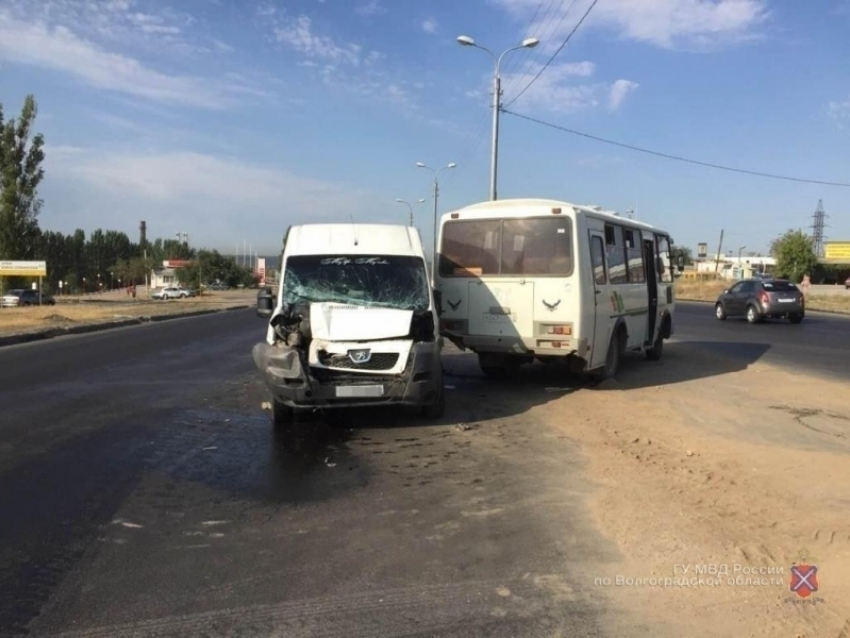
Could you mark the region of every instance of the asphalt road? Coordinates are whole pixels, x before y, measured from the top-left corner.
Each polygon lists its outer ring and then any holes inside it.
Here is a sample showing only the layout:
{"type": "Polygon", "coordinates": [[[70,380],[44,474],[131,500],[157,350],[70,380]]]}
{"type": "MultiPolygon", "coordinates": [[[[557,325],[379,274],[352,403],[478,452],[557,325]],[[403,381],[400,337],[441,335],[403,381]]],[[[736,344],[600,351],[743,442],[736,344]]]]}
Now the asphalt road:
{"type": "Polygon", "coordinates": [[[595,568],[619,558],[615,547],[595,531],[585,505],[589,488],[580,477],[580,457],[564,436],[527,413],[529,408],[570,391],[537,383],[533,374],[512,387],[485,383],[468,355],[446,355],[451,395],[446,419],[434,424],[393,411],[360,414],[345,427],[328,427],[315,417],[299,425],[291,436],[276,436],[261,405],[267,398],[251,359],[250,346],[263,335],[264,323],[247,310],[60,339],[0,349],[0,385],[3,389],[0,444],[0,635],[44,636],[346,636],[659,636],[658,628],[641,628],[617,612],[591,584],[595,568]]]}
{"type": "Polygon", "coordinates": [[[727,363],[735,362],[750,363],[758,360],[787,368],[840,380],[850,379],[850,316],[808,312],[802,323],[795,326],[784,320],[770,320],[760,324],[748,324],[744,318],[730,318],[722,322],[715,318],[712,303],[677,302],[676,308],[675,341],[687,342],[688,347],[723,356],[727,363]]]}
{"type": "MultiPolygon", "coordinates": [[[[270,636],[301,637],[478,636],[664,637],[664,628],[639,626],[589,584],[600,565],[621,560],[614,545],[598,534],[585,507],[590,488],[581,478],[581,457],[563,434],[529,413],[529,409],[572,391],[544,366],[534,366],[514,382],[498,384],[483,380],[469,355],[447,354],[448,411],[438,424],[390,411],[359,413],[343,426],[329,427],[313,415],[287,436],[275,435],[261,406],[267,398],[251,359],[250,348],[264,333],[264,322],[245,310],[0,348],[0,636],[270,636]]],[[[765,357],[784,365],[801,356],[804,366],[827,374],[846,367],[850,321],[812,315],[799,326],[718,322],[706,305],[680,304],[675,344],[669,345],[661,365],[627,364],[621,377],[626,386],[671,383],[733,371],[765,357]]]]}

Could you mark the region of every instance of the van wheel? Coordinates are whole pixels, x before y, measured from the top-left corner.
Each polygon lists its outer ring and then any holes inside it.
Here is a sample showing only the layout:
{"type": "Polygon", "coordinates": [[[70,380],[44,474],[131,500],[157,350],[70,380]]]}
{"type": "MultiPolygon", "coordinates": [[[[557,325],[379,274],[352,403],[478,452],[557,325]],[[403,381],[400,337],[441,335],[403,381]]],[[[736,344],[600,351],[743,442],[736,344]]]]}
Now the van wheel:
{"type": "Polygon", "coordinates": [[[281,402],[276,399],[273,399],[272,404],[272,421],[274,426],[281,429],[291,424],[294,420],[294,410],[290,407],[281,402]]]}
{"type": "Polygon", "coordinates": [[[801,323],[805,315],[801,314],[794,314],[789,317],[790,322],[793,324],[797,324],[801,323]]]}
{"type": "Polygon", "coordinates": [[[746,315],[747,321],[752,324],[761,322],[762,318],[760,314],[754,305],[749,305],[747,308],[746,315]]]}
{"type": "Polygon", "coordinates": [[[717,319],[721,321],[727,319],[727,314],[724,307],[721,303],[717,303],[715,307],[715,314],[717,319]]]}
{"type": "Polygon", "coordinates": [[[622,329],[618,329],[613,335],[609,344],[604,367],[600,370],[600,375],[603,380],[608,379],[613,379],[619,370],[622,353],[624,349],[624,341],[622,329]]]}
{"type": "Polygon", "coordinates": [[[438,391],[437,398],[430,404],[423,406],[422,411],[422,416],[429,419],[438,419],[443,417],[445,412],[445,391],[441,384],[440,388],[438,391]]]}

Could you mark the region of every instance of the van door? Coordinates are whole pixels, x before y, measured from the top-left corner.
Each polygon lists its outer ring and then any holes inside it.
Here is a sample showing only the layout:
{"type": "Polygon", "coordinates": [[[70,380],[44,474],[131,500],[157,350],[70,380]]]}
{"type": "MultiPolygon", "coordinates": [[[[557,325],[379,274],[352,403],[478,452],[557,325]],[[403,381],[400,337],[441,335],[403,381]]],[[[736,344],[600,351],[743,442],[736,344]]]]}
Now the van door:
{"type": "Polygon", "coordinates": [[[654,343],[655,329],[657,323],[658,311],[658,293],[657,268],[655,244],[653,239],[643,239],[643,246],[646,278],[648,297],[648,305],[647,334],[645,340],[645,344],[650,346],[654,343]]]}
{"type": "Polygon", "coordinates": [[[594,299],[592,304],[593,312],[593,332],[590,339],[591,352],[590,353],[589,368],[595,368],[604,364],[607,353],[607,348],[610,337],[611,313],[608,303],[611,293],[605,257],[605,235],[601,232],[589,230],[591,261],[591,276],[593,280],[594,299]]]}

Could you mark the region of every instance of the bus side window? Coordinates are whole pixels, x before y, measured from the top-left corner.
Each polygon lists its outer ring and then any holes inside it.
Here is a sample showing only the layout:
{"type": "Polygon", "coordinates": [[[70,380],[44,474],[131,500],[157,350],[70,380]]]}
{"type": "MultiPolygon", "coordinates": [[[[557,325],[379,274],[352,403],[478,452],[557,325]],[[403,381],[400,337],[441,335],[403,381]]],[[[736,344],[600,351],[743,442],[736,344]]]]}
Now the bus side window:
{"type": "Polygon", "coordinates": [[[605,268],[605,252],[601,237],[596,236],[592,237],[591,250],[592,261],[595,283],[598,285],[604,285],[607,280],[605,268]]]}
{"type": "Polygon", "coordinates": [[[645,283],[646,280],[643,261],[644,257],[639,233],[634,230],[625,230],[626,244],[626,254],[628,262],[628,279],[629,283],[645,283]]]}
{"type": "Polygon", "coordinates": [[[658,257],[658,270],[659,280],[663,283],[673,283],[673,275],[670,251],[670,242],[668,236],[656,235],[656,241],[658,257]]]}
{"type": "Polygon", "coordinates": [[[608,267],[608,276],[610,284],[623,284],[627,283],[627,278],[622,227],[615,225],[606,224],[605,228],[606,242],[606,252],[608,267]]]}

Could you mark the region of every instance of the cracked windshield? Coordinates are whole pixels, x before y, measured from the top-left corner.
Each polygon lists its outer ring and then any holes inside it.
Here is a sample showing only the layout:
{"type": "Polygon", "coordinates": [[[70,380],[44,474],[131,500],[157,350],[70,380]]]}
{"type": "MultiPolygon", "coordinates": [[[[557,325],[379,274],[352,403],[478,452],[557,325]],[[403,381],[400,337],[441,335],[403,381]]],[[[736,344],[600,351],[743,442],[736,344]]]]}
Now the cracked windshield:
{"type": "Polygon", "coordinates": [[[424,260],[413,257],[363,256],[338,256],[292,256],[287,261],[283,279],[284,303],[288,304],[329,302],[362,306],[393,308],[408,310],[427,310],[430,302],[429,283],[424,260]]]}
{"type": "Polygon", "coordinates": [[[850,70],[850,0],[429,0],[0,0],[0,509],[0,638],[392,638],[850,638],[850,70]]]}

